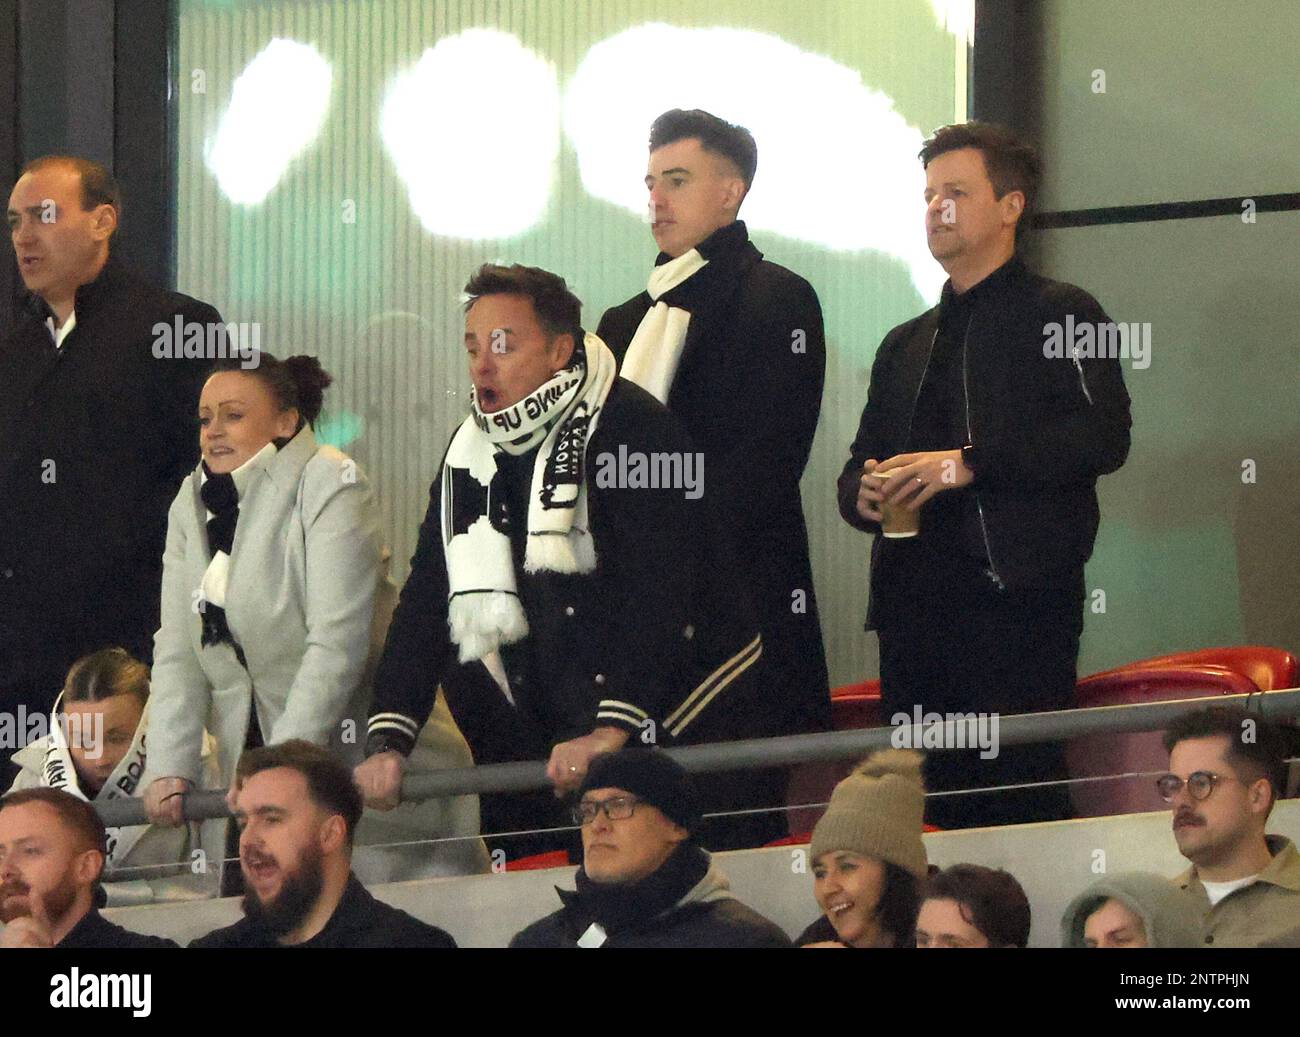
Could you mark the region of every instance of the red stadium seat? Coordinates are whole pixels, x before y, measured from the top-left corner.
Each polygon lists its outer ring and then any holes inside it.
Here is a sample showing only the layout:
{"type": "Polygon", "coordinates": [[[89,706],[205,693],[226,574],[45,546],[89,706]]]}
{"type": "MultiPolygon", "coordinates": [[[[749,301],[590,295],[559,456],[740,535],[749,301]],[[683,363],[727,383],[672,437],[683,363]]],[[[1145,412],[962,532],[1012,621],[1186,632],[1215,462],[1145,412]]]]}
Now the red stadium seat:
{"type": "Polygon", "coordinates": [[[1246,676],[1263,692],[1295,687],[1300,670],[1295,655],[1283,649],[1265,646],[1248,645],[1202,649],[1172,654],[1134,662],[1096,676],[1137,669],[1177,666],[1221,666],[1246,676]]]}
{"type": "Polygon", "coordinates": [[[548,869],[553,868],[568,867],[570,863],[567,852],[563,850],[558,850],[525,857],[512,861],[507,861],[505,871],[510,872],[548,869]]]}
{"type": "Polygon", "coordinates": [[[833,729],[838,731],[883,726],[884,719],[881,713],[879,679],[838,687],[830,691],[833,729]]]}
{"type": "Polygon", "coordinates": [[[866,695],[876,697],[880,696],[881,683],[879,679],[873,679],[853,684],[845,685],[832,689],[830,693],[832,699],[851,697],[866,695]]]}
{"type": "MultiPolygon", "coordinates": [[[[1087,677],[1078,683],[1076,691],[1079,707],[1131,704],[1208,696],[1250,693],[1260,690],[1250,678],[1224,666],[1222,665],[1142,666],[1113,670],[1087,677]]],[[[1143,772],[1164,772],[1168,766],[1168,755],[1162,747],[1162,732],[1140,732],[1123,734],[1096,734],[1072,739],[1066,744],[1070,775],[1075,778],[1143,772]]],[[[1156,790],[1153,776],[1076,784],[1070,788],[1077,816],[1088,817],[1166,809],[1156,790]]]]}

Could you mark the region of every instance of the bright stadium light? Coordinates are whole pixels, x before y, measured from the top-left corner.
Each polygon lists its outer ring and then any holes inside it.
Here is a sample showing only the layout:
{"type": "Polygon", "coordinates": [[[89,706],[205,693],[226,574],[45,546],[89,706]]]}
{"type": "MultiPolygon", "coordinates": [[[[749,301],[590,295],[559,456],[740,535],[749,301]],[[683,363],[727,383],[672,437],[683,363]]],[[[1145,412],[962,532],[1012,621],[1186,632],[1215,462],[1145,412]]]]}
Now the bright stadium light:
{"type": "Polygon", "coordinates": [[[924,228],[924,173],[916,157],[925,136],[894,110],[892,98],[865,85],[858,71],[765,33],[727,28],[684,28],[655,23],[629,29],[595,45],[584,57],[565,93],[564,128],[577,152],[582,183],[591,194],[642,216],[646,211],[646,139],[652,119],[671,107],[703,108],[750,129],[760,146],[757,176],[741,213],[749,226],[841,251],[873,250],[892,255],[905,264],[915,287],[924,299],[936,299],[946,276],[927,250],[924,228]],[[672,55],[671,74],[665,74],[665,55],[672,55]]]}
{"type": "Polygon", "coordinates": [[[514,35],[494,30],[474,29],[441,39],[423,54],[414,67],[396,77],[383,104],[380,127],[383,144],[406,188],[412,208],[429,233],[466,239],[504,238],[524,233],[545,216],[555,172],[560,132],[558,81],[555,66],[521,44],[514,35]]]}
{"type": "Polygon", "coordinates": [[[930,0],[938,24],[958,39],[963,40],[969,46],[974,44],[975,0],[930,0]]]}
{"type": "Polygon", "coordinates": [[[332,80],[332,66],[313,46],[276,37],[252,59],[234,83],[230,103],[209,146],[206,161],[223,193],[234,203],[250,206],[260,204],[279,182],[291,163],[318,136],[328,111],[332,80]]]}

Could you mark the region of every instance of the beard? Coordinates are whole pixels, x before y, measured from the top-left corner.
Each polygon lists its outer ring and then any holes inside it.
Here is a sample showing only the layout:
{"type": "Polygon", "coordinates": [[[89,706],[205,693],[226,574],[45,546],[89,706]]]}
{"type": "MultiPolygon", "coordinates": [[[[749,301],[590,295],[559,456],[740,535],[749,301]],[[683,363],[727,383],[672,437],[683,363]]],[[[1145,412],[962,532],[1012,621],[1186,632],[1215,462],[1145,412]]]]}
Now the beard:
{"type": "MultiPolygon", "coordinates": [[[[0,922],[7,924],[17,918],[32,916],[31,901],[33,895],[29,886],[19,880],[0,885],[0,922]],[[27,903],[18,903],[8,899],[16,895],[24,897],[27,903]]],[[[37,895],[51,924],[57,924],[64,918],[72,907],[77,895],[77,887],[65,876],[56,888],[46,893],[37,895]]]]}
{"type": "Polygon", "coordinates": [[[244,915],[277,936],[283,936],[299,926],[306,918],[319,899],[323,889],[323,852],[314,844],[305,850],[298,868],[292,873],[285,873],[279,893],[264,903],[251,888],[244,895],[242,905],[244,915]]]}

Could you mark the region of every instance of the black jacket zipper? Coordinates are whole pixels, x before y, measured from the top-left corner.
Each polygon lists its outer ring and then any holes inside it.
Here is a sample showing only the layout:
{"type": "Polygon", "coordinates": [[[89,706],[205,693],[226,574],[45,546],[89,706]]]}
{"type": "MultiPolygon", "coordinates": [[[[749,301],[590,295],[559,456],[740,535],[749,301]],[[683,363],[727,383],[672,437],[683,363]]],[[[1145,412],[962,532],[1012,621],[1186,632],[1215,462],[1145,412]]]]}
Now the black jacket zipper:
{"type": "Polygon", "coordinates": [[[909,419],[902,445],[902,451],[906,452],[910,447],[910,437],[920,393],[924,385],[926,375],[932,359],[934,346],[939,332],[937,325],[930,344],[925,364],[923,368],[921,377],[917,385],[909,415],[909,419]]]}
{"type": "MultiPolygon", "coordinates": [[[[982,535],[989,567],[989,575],[1000,590],[1005,590],[1005,586],[995,566],[979,491],[972,486],[982,535]]],[[[968,443],[974,445],[970,414],[967,362],[967,351],[970,327],[974,319],[973,314],[967,324],[963,339],[962,368],[965,421],[968,443]]]]}

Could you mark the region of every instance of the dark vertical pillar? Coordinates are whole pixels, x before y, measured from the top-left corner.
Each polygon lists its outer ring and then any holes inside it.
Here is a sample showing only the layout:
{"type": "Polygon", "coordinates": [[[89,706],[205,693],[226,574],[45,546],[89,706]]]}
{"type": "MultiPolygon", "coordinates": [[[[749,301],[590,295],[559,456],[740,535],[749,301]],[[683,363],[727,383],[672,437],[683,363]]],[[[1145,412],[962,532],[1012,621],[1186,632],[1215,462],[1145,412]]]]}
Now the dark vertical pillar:
{"type": "Polygon", "coordinates": [[[118,0],[114,45],[116,66],[114,115],[115,171],[126,200],[126,221],[117,246],[120,254],[134,267],[155,282],[171,286],[175,284],[176,96],[178,85],[172,69],[173,39],[177,27],[175,0],[118,0]]]}
{"type": "MultiPolygon", "coordinates": [[[[1040,0],[976,0],[975,38],[971,67],[971,118],[1007,126],[1035,145],[1041,145],[1041,102],[1043,23],[1040,0]]],[[[1024,234],[1019,247],[1032,264],[1036,258],[1037,234],[1024,234]]]]}
{"type": "MultiPolygon", "coordinates": [[[[19,164],[18,79],[18,0],[0,0],[0,191],[4,191],[4,200],[7,205],[9,190],[16,177],[19,164]]],[[[18,283],[18,275],[12,251],[8,246],[0,246],[0,329],[7,326],[12,313],[13,299],[18,283]]]]}

